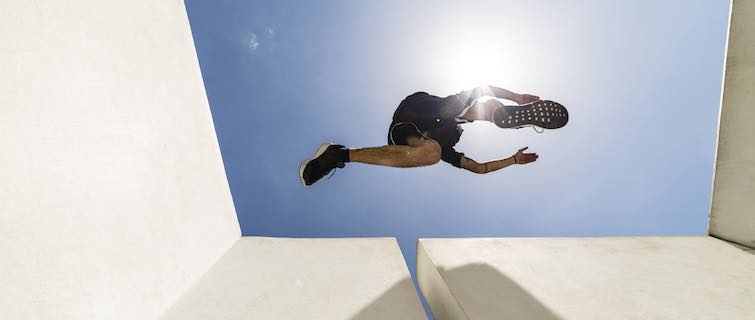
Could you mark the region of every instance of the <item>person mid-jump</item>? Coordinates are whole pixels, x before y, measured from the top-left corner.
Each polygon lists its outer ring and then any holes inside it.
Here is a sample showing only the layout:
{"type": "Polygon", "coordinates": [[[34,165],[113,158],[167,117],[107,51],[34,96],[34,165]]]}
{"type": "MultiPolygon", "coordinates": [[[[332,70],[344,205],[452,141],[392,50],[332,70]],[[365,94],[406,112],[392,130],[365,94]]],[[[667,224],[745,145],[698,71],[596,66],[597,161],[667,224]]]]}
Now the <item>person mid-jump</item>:
{"type": "Polygon", "coordinates": [[[481,174],[492,172],[516,164],[524,164],[536,161],[539,156],[535,153],[525,153],[528,147],[523,147],[510,157],[483,163],[478,163],[453,148],[459,140],[463,130],[459,124],[478,120],[489,121],[503,128],[519,128],[529,126],[545,129],[556,129],[564,126],[568,120],[568,113],[562,105],[552,101],[542,100],[537,96],[526,94],[517,94],[505,89],[489,86],[482,86],[443,98],[423,92],[417,92],[405,98],[397,107],[388,130],[387,145],[376,147],[356,149],[348,149],[341,145],[323,143],[312,157],[302,162],[300,168],[300,180],[306,186],[311,185],[336,168],[343,168],[347,162],[354,162],[395,167],[416,167],[432,165],[442,160],[454,166],[481,174]],[[514,101],[520,105],[506,106],[496,99],[492,99],[482,102],[477,99],[484,96],[489,96],[514,101]]]}

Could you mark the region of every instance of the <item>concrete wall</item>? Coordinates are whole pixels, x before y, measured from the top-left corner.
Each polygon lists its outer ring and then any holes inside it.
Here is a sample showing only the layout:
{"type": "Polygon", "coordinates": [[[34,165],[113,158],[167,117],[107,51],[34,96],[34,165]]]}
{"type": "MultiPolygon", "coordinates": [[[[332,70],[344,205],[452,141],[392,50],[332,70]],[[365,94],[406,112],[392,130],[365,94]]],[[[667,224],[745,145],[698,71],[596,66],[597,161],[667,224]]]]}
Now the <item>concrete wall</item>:
{"type": "Polygon", "coordinates": [[[0,1],[0,254],[0,319],[52,319],[75,318],[117,319],[150,319],[160,314],[240,237],[239,230],[200,73],[184,5],[180,0],[148,1],[55,0],[33,1],[0,1]]]}
{"type": "Polygon", "coordinates": [[[720,121],[719,128],[718,146],[709,229],[711,235],[751,247],[755,247],[755,91],[755,1],[745,0],[734,0],[732,7],[720,121]]]}
{"type": "Polygon", "coordinates": [[[337,319],[375,320],[390,319],[426,319],[423,309],[396,240],[392,238],[298,239],[284,238],[244,237],[193,287],[179,300],[163,318],[172,319],[318,319],[328,320],[337,319]]]}
{"type": "Polygon", "coordinates": [[[629,237],[625,238],[500,238],[478,239],[420,239],[418,245],[417,277],[421,289],[436,319],[712,319],[751,319],[755,312],[755,255],[725,242],[711,237],[629,237]]]}

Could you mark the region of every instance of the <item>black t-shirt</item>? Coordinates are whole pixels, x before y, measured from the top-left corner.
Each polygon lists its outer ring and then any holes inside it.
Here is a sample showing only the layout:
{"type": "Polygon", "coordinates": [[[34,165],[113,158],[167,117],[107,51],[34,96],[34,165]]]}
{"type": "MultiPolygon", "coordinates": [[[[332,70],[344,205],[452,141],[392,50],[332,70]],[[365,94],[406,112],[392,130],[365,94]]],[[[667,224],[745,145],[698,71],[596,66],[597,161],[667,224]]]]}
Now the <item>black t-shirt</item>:
{"type": "Polygon", "coordinates": [[[454,149],[455,144],[459,141],[461,134],[456,117],[463,112],[466,105],[456,94],[443,98],[431,95],[424,92],[418,92],[409,96],[402,101],[394,114],[389,133],[389,143],[396,144],[406,144],[406,137],[418,133],[425,137],[435,140],[441,147],[441,159],[446,162],[456,167],[461,167],[461,159],[464,154],[459,152],[454,149]]]}

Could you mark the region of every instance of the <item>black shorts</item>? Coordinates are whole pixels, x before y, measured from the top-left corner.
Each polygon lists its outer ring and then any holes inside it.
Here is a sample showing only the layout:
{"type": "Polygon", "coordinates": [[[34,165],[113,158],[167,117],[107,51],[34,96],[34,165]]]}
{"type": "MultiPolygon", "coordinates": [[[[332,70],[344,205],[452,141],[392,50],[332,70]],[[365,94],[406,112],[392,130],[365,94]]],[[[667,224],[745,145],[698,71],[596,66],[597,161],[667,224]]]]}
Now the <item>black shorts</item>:
{"type": "Polygon", "coordinates": [[[457,118],[474,102],[469,100],[469,92],[464,92],[443,98],[430,95],[423,92],[417,92],[404,99],[394,113],[393,120],[388,131],[388,144],[407,145],[407,139],[411,136],[430,138],[436,140],[448,140],[437,135],[451,130],[443,130],[443,128],[455,128],[459,124],[468,121],[457,118]]]}

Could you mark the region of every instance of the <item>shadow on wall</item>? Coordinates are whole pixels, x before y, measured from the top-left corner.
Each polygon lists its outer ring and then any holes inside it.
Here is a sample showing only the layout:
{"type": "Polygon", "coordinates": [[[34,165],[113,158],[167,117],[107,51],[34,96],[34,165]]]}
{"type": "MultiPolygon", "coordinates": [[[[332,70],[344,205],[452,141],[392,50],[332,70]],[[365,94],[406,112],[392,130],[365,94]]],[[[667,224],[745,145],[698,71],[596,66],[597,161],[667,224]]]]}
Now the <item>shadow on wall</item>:
{"type": "Polygon", "coordinates": [[[748,247],[735,243],[725,240],[718,238],[717,239],[722,241],[722,242],[730,245],[738,249],[744,251],[742,252],[748,253],[752,255],[755,255],[755,248],[749,247],[748,247]]]}
{"type": "MultiPolygon", "coordinates": [[[[523,319],[554,320],[561,319],[523,288],[506,276],[487,264],[471,264],[465,266],[448,270],[438,269],[440,273],[456,299],[463,308],[468,319],[482,320],[493,319],[523,319]]],[[[406,289],[399,290],[399,286],[412,285],[411,280],[406,279],[387,291],[379,298],[359,312],[352,320],[385,319],[386,312],[393,309],[405,299],[396,294],[407,293],[406,289]]],[[[408,319],[400,316],[392,319],[408,319]]],[[[436,320],[446,320],[440,318],[436,320]]]]}
{"type": "Polygon", "coordinates": [[[420,302],[416,295],[416,291],[413,283],[410,278],[406,278],[391,287],[377,299],[361,310],[350,319],[355,320],[373,320],[394,319],[398,320],[405,319],[409,320],[426,319],[422,307],[416,307],[420,302]],[[418,310],[413,314],[406,314],[406,310],[418,310]]]}
{"type": "Polygon", "coordinates": [[[514,281],[494,268],[486,264],[470,264],[461,267],[448,270],[440,268],[438,271],[463,309],[469,319],[540,319],[544,320],[559,319],[552,311],[514,281]]]}

